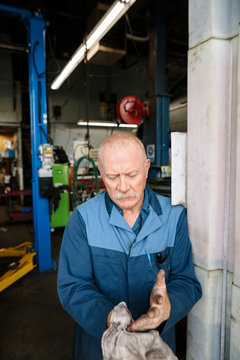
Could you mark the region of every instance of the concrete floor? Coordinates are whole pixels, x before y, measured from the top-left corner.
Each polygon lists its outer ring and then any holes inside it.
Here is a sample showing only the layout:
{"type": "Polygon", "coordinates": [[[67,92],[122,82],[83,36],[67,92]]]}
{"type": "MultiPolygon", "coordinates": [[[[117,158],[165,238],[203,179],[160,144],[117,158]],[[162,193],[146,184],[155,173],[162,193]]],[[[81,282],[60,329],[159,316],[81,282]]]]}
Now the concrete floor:
{"type": "MultiPolygon", "coordinates": [[[[57,272],[50,274],[41,274],[37,270],[33,270],[15,283],[0,293],[0,360],[70,360],[72,351],[73,333],[74,326],[73,321],[70,317],[62,308],[59,302],[56,289],[56,284],[57,272]]],[[[5,205],[0,205],[0,248],[15,246],[25,241],[34,241],[32,218],[9,222],[7,216],[5,205]]],[[[185,360],[186,344],[186,319],[183,319],[178,325],[176,330],[177,334],[177,353],[179,360],[185,360]]],[[[58,256],[63,232],[63,228],[59,228],[51,235],[52,249],[52,257],[56,264],[58,263],[58,256]]],[[[0,258],[0,277],[6,270],[6,261],[0,258]]]]}
{"type": "MultiPolygon", "coordinates": [[[[57,273],[47,274],[42,274],[34,270],[0,293],[0,359],[3,360],[66,360],[71,359],[71,353],[73,337],[73,320],[65,313],[60,304],[57,296],[56,287],[56,281],[57,273]]],[[[19,220],[9,223],[7,222],[5,206],[0,205],[0,248],[15,246],[25,241],[29,241],[33,242],[34,238],[33,233],[33,226],[31,218],[27,221],[19,220]]],[[[63,229],[58,229],[51,235],[52,247],[52,256],[55,262],[58,263],[58,255],[62,237],[63,229]]],[[[1,274],[5,272],[6,261],[2,259],[0,268],[1,274]]]]}

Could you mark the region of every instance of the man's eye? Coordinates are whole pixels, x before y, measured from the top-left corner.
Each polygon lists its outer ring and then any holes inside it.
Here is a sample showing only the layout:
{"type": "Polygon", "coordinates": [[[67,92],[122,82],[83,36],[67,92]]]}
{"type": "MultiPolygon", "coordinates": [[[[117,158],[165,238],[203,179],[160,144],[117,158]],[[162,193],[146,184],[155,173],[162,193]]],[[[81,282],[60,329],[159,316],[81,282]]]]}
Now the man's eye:
{"type": "Polygon", "coordinates": [[[108,179],[113,180],[117,179],[116,178],[116,176],[108,176],[108,179]]]}
{"type": "Polygon", "coordinates": [[[129,177],[132,178],[136,177],[137,174],[130,174],[129,177]]]}

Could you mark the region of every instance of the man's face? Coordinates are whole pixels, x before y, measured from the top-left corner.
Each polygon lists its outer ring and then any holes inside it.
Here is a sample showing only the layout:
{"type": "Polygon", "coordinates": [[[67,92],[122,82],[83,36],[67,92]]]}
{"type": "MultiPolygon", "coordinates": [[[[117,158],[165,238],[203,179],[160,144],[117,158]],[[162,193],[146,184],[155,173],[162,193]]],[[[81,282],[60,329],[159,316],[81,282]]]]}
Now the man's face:
{"type": "Polygon", "coordinates": [[[119,143],[108,145],[103,149],[101,164],[99,164],[99,170],[108,193],[111,199],[123,210],[133,210],[141,208],[144,197],[144,190],[150,164],[150,159],[145,159],[143,151],[137,144],[130,142],[126,145],[120,147],[119,143]]]}

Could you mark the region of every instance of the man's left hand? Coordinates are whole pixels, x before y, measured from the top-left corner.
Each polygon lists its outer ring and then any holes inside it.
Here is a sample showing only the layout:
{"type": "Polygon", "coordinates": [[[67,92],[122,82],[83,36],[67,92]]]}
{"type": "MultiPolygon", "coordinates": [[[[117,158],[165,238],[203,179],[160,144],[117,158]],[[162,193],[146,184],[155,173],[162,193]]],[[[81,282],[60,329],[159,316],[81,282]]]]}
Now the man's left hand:
{"type": "Polygon", "coordinates": [[[157,328],[163,322],[169,318],[171,309],[170,301],[167,292],[165,281],[165,274],[164,270],[160,270],[157,275],[157,280],[152,290],[150,298],[150,307],[147,313],[143,315],[135,321],[130,324],[127,329],[129,331],[144,331],[157,328]]]}

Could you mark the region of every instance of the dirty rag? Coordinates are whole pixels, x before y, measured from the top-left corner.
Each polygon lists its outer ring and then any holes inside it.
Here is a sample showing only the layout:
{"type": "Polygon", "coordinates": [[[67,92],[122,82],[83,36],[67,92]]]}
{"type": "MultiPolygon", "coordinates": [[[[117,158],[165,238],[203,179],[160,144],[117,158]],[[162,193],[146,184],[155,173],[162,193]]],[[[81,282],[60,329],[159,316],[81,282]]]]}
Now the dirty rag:
{"type": "Polygon", "coordinates": [[[151,330],[143,332],[128,332],[126,329],[129,324],[133,321],[132,316],[127,307],[125,302],[120,302],[113,310],[110,319],[110,326],[103,334],[101,343],[103,355],[103,360],[177,360],[177,358],[167,344],[162,339],[157,330],[151,330]]]}

